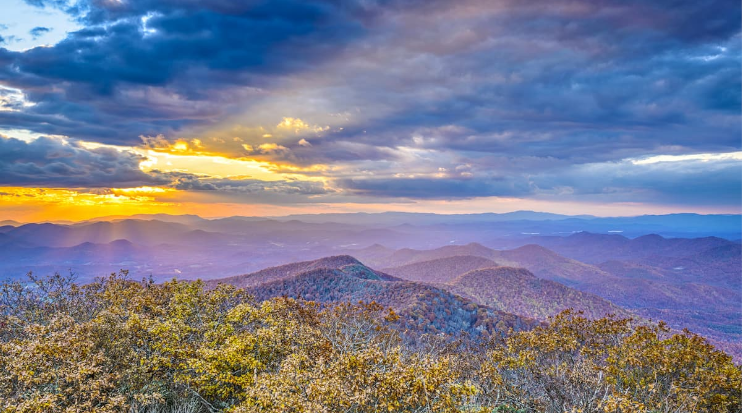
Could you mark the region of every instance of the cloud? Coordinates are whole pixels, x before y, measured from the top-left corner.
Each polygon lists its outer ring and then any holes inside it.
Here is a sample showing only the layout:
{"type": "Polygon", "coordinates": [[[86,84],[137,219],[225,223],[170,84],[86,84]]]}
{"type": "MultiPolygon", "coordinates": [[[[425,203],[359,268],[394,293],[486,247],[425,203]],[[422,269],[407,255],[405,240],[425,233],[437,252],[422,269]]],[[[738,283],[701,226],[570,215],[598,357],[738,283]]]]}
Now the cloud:
{"type": "Polygon", "coordinates": [[[304,118],[332,126],[312,141],[313,148],[297,148],[296,140],[280,143],[292,151],[264,158],[301,165],[376,161],[382,168],[399,156],[399,148],[414,147],[465,157],[473,153],[566,160],[574,164],[614,161],[647,154],[727,152],[741,149],[737,137],[740,121],[740,40],[736,22],[721,14],[722,4],[684,7],[667,15],[661,3],[634,4],[577,2],[548,4],[506,3],[501,7],[468,1],[395,14],[395,19],[380,20],[374,31],[356,41],[357,46],[319,72],[310,71],[286,94],[270,95],[243,115],[256,121],[279,110],[301,111],[304,118]],[[705,31],[690,25],[696,13],[716,14],[722,25],[705,31]],[[645,17],[636,16],[640,8],[645,17]]]}
{"type": "MultiPolygon", "coordinates": [[[[212,154],[271,162],[277,171],[319,176],[354,195],[408,198],[460,198],[484,196],[561,197],[652,202],[703,202],[678,188],[701,177],[721,183],[709,187],[729,193],[735,181],[732,166],[717,170],[709,164],[688,163],[692,176],[670,165],[635,165],[628,160],[651,156],[740,152],[740,3],[718,0],[680,3],[667,0],[641,1],[393,1],[300,1],[257,2],[150,0],[119,2],[48,0],[26,0],[30,5],[63,9],[85,27],[55,45],[16,52],[0,48],[0,83],[19,92],[0,96],[0,127],[123,145],[142,145],[152,148],[191,155],[212,154]]],[[[158,178],[185,189],[230,192],[268,191],[255,181],[241,186],[196,175],[158,178]]],[[[708,201],[733,202],[722,193],[715,196],[699,186],[708,201]]]]}
{"type": "MultiPolygon", "coordinates": [[[[635,160],[627,160],[620,162],[581,165],[569,168],[558,175],[542,175],[533,178],[539,186],[547,191],[569,190],[576,199],[604,202],[628,202],[704,206],[724,205],[729,206],[740,205],[742,187],[740,153],[727,157],[698,155],[694,156],[678,157],[673,161],[666,161],[639,163],[635,160]]],[[[546,191],[545,196],[552,195],[546,191]]]]}
{"type": "MultiPolygon", "coordinates": [[[[554,140],[603,129],[601,138],[607,144],[631,129],[639,146],[655,133],[649,129],[672,126],[669,136],[689,135],[712,125],[713,143],[730,134],[708,115],[721,111],[739,113],[740,99],[733,86],[741,81],[734,62],[739,61],[739,21],[733,18],[740,6],[719,0],[671,6],[666,2],[484,2],[479,0],[422,2],[296,2],[290,1],[229,4],[221,0],[191,1],[76,2],[33,0],[30,5],[63,9],[87,26],[54,46],[0,54],[0,82],[25,90],[37,105],[21,114],[4,114],[0,122],[8,127],[34,127],[38,132],[120,143],[135,143],[138,136],[163,134],[173,138],[183,131],[233,116],[236,107],[252,111],[272,100],[302,98],[288,107],[316,106],[340,113],[362,107],[356,130],[369,130],[367,136],[354,136],[351,129],[335,138],[352,141],[373,136],[386,143],[409,138],[417,129],[459,124],[487,141],[488,133],[508,131],[521,135],[547,130],[554,131],[554,140]],[[711,61],[691,58],[720,55],[711,61]],[[318,92],[308,95],[301,93],[304,89],[318,92]]],[[[289,112],[287,127],[297,132],[289,112]]],[[[307,119],[295,124],[308,127],[307,119]]]]}
{"type": "Polygon", "coordinates": [[[160,176],[172,178],[170,186],[176,189],[202,191],[219,191],[236,194],[256,194],[269,193],[295,195],[321,195],[335,192],[325,186],[322,182],[310,181],[288,180],[268,181],[246,178],[233,178],[229,179],[200,176],[184,173],[172,172],[168,173],[155,173],[160,176]]]}
{"type": "Polygon", "coordinates": [[[303,181],[271,181],[249,180],[218,180],[211,183],[221,190],[231,192],[246,194],[252,194],[264,192],[308,196],[329,194],[334,192],[324,186],[323,182],[303,181]]]}
{"type": "Polygon", "coordinates": [[[49,33],[52,29],[50,28],[44,27],[38,26],[40,27],[35,27],[29,31],[29,33],[32,37],[34,40],[42,36],[47,33],[49,33]]]}
{"type": "Polygon", "coordinates": [[[31,186],[61,188],[130,187],[146,185],[160,185],[168,182],[142,172],[139,168],[139,164],[145,158],[130,152],[120,152],[114,149],[106,148],[88,149],[78,143],[61,138],[49,137],[41,137],[31,142],[22,141],[14,138],[0,137],[0,185],[17,186],[31,186]]]}
{"type": "Polygon", "coordinates": [[[13,43],[17,43],[23,40],[17,36],[13,35],[10,35],[6,36],[0,36],[0,45],[5,44],[7,45],[13,43]]]}
{"type": "Polygon", "coordinates": [[[25,99],[23,95],[19,90],[15,89],[11,89],[0,86],[0,111],[19,111],[29,104],[25,99]]]}
{"type": "Polygon", "coordinates": [[[3,51],[0,55],[0,83],[29,91],[29,97],[39,105],[26,113],[30,117],[6,116],[0,123],[12,128],[20,124],[38,127],[38,116],[47,116],[52,113],[64,120],[37,132],[60,134],[120,143],[137,141],[139,135],[154,135],[176,131],[187,125],[202,123],[211,116],[229,114],[231,101],[220,102],[220,95],[232,96],[235,89],[259,90],[275,77],[308,69],[342,51],[351,41],[364,33],[366,21],[376,12],[366,8],[365,2],[340,4],[329,1],[308,2],[288,0],[229,5],[225,2],[212,0],[204,2],[161,2],[139,1],[122,3],[82,1],[76,3],[32,1],[35,6],[62,8],[88,26],[71,34],[52,47],[39,47],[21,52],[3,51]],[[101,135],[102,124],[107,133],[101,135]]]}
{"type": "Polygon", "coordinates": [[[170,178],[171,180],[170,186],[174,187],[175,189],[186,190],[213,191],[219,189],[214,184],[202,181],[202,178],[196,175],[184,173],[172,173],[163,173],[162,176],[170,178]]]}
{"type": "Polygon", "coordinates": [[[335,193],[333,189],[325,186],[324,182],[289,179],[267,181],[243,177],[220,178],[207,175],[176,171],[163,172],[158,170],[142,171],[138,165],[147,159],[133,152],[105,147],[96,147],[59,137],[40,137],[30,142],[0,135],[0,186],[55,188],[75,188],[99,195],[121,192],[125,195],[134,195],[136,187],[146,187],[148,196],[170,188],[183,191],[210,191],[244,200],[248,198],[252,201],[270,200],[274,202],[284,202],[287,197],[296,202],[310,197],[335,193]]]}
{"type": "Polygon", "coordinates": [[[342,180],[338,182],[340,186],[351,191],[356,194],[365,196],[422,199],[452,199],[495,196],[502,197],[510,197],[528,195],[530,191],[519,183],[495,179],[474,179],[470,180],[462,179],[410,178],[386,178],[384,179],[352,179],[342,180]]]}
{"type": "Polygon", "coordinates": [[[170,182],[166,187],[178,190],[178,198],[183,202],[195,202],[238,204],[292,205],[313,203],[344,202],[337,197],[337,190],[320,181],[312,181],[292,179],[284,179],[268,181],[247,177],[237,177],[223,178],[200,174],[200,175],[181,172],[169,172],[149,171],[155,176],[170,182]]]}
{"type": "Polygon", "coordinates": [[[740,152],[724,156],[704,154],[676,157],[672,156],[575,165],[566,165],[539,170],[509,169],[509,174],[485,170],[482,165],[469,165],[459,169],[473,172],[464,177],[445,176],[437,178],[431,176],[419,177],[395,177],[344,179],[335,182],[338,186],[358,195],[393,198],[428,199],[457,199],[495,196],[567,201],[634,203],[647,203],[704,206],[717,205],[734,206],[740,204],[742,180],[741,175],[740,152]]]}

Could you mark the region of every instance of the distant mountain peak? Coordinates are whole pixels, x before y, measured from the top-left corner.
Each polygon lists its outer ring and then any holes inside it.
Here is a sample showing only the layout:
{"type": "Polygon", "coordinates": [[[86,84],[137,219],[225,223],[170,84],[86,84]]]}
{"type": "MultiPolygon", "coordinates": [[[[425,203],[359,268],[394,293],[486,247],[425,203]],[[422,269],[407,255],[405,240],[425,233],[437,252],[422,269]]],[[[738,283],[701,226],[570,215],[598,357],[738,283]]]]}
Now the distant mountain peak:
{"type": "Polygon", "coordinates": [[[544,255],[555,256],[559,256],[558,254],[551,250],[547,248],[540,245],[534,244],[529,244],[522,246],[512,250],[509,252],[518,253],[526,253],[544,255]]]}
{"type": "Polygon", "coordinates": [[[384,251],[392,251],[391,249],[383,245],[378,243],[375,243],[367,247],[361,249],[361,250],[366,251],[377,251],[375,250],[384,251]]]}
{"type": "Polygon", "coordinates": [[[515,250],[526,251],[536,251],[553,252],[548,249],[540,245],[536,244],[527,244],[522,246],[515,249],[515,250]]]}
{"type": "Polygon", "coordinates": [[[649,234],[638,237],[634,239],[635,241],[640,240],[656,240],[660,241],[665,239],[664,237],[658,234],[649,234]]]}
{"type": "Polygon", "coordinates": [[[109,243],[108,244],[112,246],[134,246],[135,244],[130,241],[126,239],[118,239],[113,241],[112,241],[109,243]]]}
{"type": "Polygon", "coordinates": [[[536,278],[536,276],[528,270],[524,268],[505,266],[492,266],[494,267],[481,268],[472,270],[460,275],[451,281],[451,284],[455,284],[463,282],[463,280],[470,278],[477,278],[484,277],[488,278],[497,277],[505,277],[514,276],[530,278],[536,278]]]}
{"type": "Polygon", "coordinates": [[[363,265],[361,262],[351,255],[344,254],[335,256],[325,257],[312,261],[317,266],[327,265],[329,269],[330,268],[340,268],[341,266],[352,265],[363,265]]]}
{"type": "Polygon", "coordinates": [[[257,272],[219,279],[209,280],[207,284],[213,286],[219,283],[231,284],[240,287],[250,287],[270,282],[289,279],[303,274],[317,270],[337,270],[339,274],[351,275],[357,278],[370,279],[389,281],[397,281],[398,279],[387,274],[373,270],[366,266],[354,257],[349,255],[338,255],[336,256],[325,257],[314,260],[298,262],[266,268],[257,272]]]}
{"type": "Polygon", "coordinates": [[[568,238],[577,239],[589,239],[612,238],[618,239],[622,238],[627,239],[626,237],[620,234],[616,233],[605,234],[601,233],[596,233],[588,231],[580,231],[575,233],[568,236],[568,238]]]}

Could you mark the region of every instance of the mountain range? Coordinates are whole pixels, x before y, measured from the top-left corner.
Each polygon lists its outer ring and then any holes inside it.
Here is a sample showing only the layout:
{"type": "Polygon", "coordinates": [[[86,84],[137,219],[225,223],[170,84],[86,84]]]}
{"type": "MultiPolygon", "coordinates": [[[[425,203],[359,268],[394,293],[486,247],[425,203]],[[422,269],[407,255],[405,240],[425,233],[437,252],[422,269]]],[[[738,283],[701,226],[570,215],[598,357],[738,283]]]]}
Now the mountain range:
{"type": "Polygon", "coordinates": [[[278,295],[299,296],[320,302],[374,300],[406,316],[411,331],[444,332],[466,331],[471,334],[528,327],[569,307],[596,318],[611,312],[619,316],[665,320],[673,329],[689,328],[735,354],[739,353],[741,334],[741,266],[740,215],[676,215],[623,218],[576,217],[521,211],[509,214],[448,215],[395,213],[375,214],[329,214],[265,218],[241,217],[206,219],[193,215],[148,215],[109,217],[77,223],[21,223],[4,221],[0,229],[0,278],[19,279],[29,271],[39,274],[74,272],[80,282],[127,268],[134,277],[163,281],[174,277],[227,283],[247,289],[259,299],[278,295]],[[599,232],[586,232],[587,228],[605,228],[599,232]],[[674,233],[690,235],[685,237],[667,236],[674,233]],[[648,230],[633,237],[628,233],[648,230]]]}
{"type": "MultiPolygon", "coordinates": [[[[447,284],[451,291],[500,308],[489,295],[497,291],[504,297],[523,295],[520,301],[532,300],[547,308],[522,310],[520,314],[539,318],[550,313],[549,304],[559,302],[565,306],[596,313],[586,307],[597,308],[599,313],[608,312],[624,314],[628,311],[646,318],[667,321],[671,327],[679,329],[688,328],[737,350],[740,346],[741,296],[741,265],[740,244],[720,239],[705,238],[681,240],[663,239],[643,249],[635,261],[610,260],[595,266],[563,256],[542,246],[532,244],[509,250],[496,250],[475,243],[459,246],[446,246],[431,250],[384,250],[376,245],[353,252],[356,257],[393,275],[418,281],[447,284]],[[684,251],[675,250],[672,257],[657,255],[667,251],[666,244],[683,244],[684,251]],[[486,269],[488,263],[484,260],[510,267],[523,268],[520,272],[512,268],[486,269]],[[465,278],[465,287],[461,287],[462,279],[457,279],[458,270],[475,280],[465,278]],[[688,267],[670,267],[679,263],[694,263],[688,267]],[[549,290],[549,295],[540,292],[541,287],[549,290]],[[552,282],[552,286],[540,286],[546,282],[552,282]]],[[[611,252],[617,236],[604,237],[593,234],[580,234],[566,237],[588,242],[593,249],[611,252]]],[[[629,259],[626,250],[616,249],[618,257],[629,259]]],[[[512,311],[520,305],[507,300],[512,311]]]]}
{"type": "Polygon", "coordinates": [[[334,256],[312,261],[303,262],[274,267],[249,274],[207,281],[207,286],[214,288],[221,283],[244,288],[260,301],[283,296],[310,300],[322,303],[343,302],[375,302],[396,311],[401,317],[403,327],[416,335],[424,333],[433,334],[443,333],[454,335],[465,332],[471,335],[492,334],[531,328],[539,324],[536,320],[478,304],[441,288],[424,283],[409,282],[369,268],[351,256],[334,256]]]}

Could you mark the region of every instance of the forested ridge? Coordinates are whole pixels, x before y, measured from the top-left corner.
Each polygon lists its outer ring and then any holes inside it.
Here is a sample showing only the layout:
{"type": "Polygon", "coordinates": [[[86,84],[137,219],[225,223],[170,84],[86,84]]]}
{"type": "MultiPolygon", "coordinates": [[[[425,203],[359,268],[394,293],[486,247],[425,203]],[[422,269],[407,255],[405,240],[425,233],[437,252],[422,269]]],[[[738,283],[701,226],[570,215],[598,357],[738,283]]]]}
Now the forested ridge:
{"type": "Polygon", "coordinates": [[[594,320],[569,310],[530,330],[476,336],[418,333],[399,313],[376,303],[325,303],[282,297],[260,301],[245,291],[226,284],[207,289],[202,281],[136,282],[124,272],[80,286],[67,277],[32,278],[32,283],[4,283],[0,289],[0,412],[525,412],[736,412],[741,410],[741,369],[729,357],[693,333],[672,334],[663,323],[647,326],[611,316],[594,320]]]}

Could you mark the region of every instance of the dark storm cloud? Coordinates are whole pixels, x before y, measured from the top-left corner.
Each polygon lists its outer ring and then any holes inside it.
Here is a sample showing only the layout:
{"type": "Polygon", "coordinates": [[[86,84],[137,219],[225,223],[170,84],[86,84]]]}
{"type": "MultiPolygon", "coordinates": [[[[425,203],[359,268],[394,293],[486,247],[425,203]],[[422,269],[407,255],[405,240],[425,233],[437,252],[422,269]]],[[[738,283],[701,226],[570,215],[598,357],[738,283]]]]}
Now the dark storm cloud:
{"type": "Polygon", "coordinates": [[[0,137],[0,185],[13,186],[62,187],[131,187],[143,185],[160,185],[168,182],[146,174],[139,169],[139,164],[144,158],[135,154],[107,148],[87,149],[75,143],[48,137],[41,137],[31,142],[27,142],[12,138],[0,137]]]}

